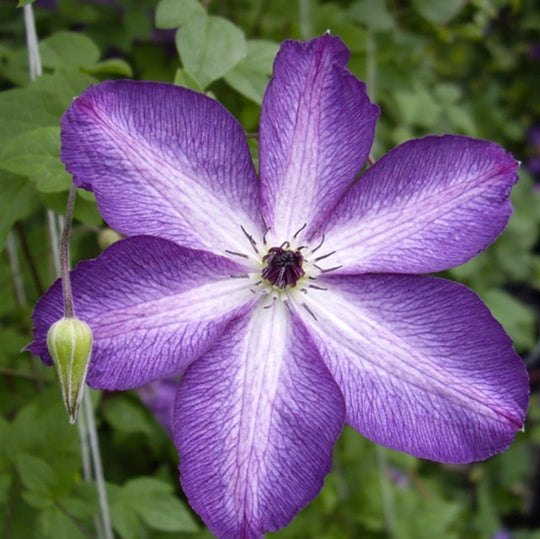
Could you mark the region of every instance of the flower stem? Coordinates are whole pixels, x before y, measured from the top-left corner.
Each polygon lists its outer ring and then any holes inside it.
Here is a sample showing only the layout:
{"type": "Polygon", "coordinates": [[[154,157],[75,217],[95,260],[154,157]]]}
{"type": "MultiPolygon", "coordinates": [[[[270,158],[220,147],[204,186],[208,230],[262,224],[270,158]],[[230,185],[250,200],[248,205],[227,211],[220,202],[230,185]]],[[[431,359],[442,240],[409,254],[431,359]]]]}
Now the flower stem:
{"type": "Polygon", "coordinates": [[[17,247],[15,242],[15,238],[12,231],[10,231],[7,238],[6,248],[9,264],[11,271],[17,304],[24,306],[27,302],[19,262],[17,254],[17,247]]]}
{"type": "Polygon", "coordinates": [[[74,310],[71,283],[69,271],[70,271],[69,254],[69,236],[71,227],[74,205],[76,194],[76,187],[72,184],[69,191],[63,229],[61,239],[60,250],[61,276],[64,305],[64,316],[71,319],[74,315],[74,310]]]}
{"type": "Polygon", "coordinates": [[[38,270],[37,268],[29,246],[24,228],[21,222],[17,221],[14,226],[16,231],[20,247],[21,248],[23,257],[25,258],[37,292],[40,296],[44,294],[45,290],[42,285],[38,270]]]}
{"type": "Polygon", "coordinates": [[[28,50],[30,77],[31,82],[42,75],[42,66],[38,43],[37,35],[32,5],[24,5],[24,16],[26,36],[28,50]]]}
{"type": "Polygon", "coordinates": [[[113,533],[108,504],[101,458],[98,440],[97,431],[95,424],[91,399],[88,391],[86,391],[83,396],[82,409],[86,416],[86,421],[88,428],[88,437],[90,444],[90,451],[92,458],[93,468],[97,486],[100,508],[102,523],[102,530],[104,539],[113,539],[113,533]]]}
{"type": "Polygon", "coordinates": [[[377,102],[376,73],[376,46],[375,35],[372,29],[368,27],[366,30],[366,82],[368,94],[372,102],[377,102]]]}
{"type": "Polygon", "coordinates": [[[392,539],[396,537],[393,504],[393,498],[389,483],[388,474],[388,466],[386,456],[385,449],[378,445],[374,448],[376,449],[377,462],[379,470],[379,474],[382,500],[383,515],[386,533],[388,538],[392,539]]]}
{"type": "Polygon", "coordinates": [[[310,0],[299,0],[299,30],[300,36],[303,41],[308,40],[312,36],[311,19],[311,9],[310,0]]]}

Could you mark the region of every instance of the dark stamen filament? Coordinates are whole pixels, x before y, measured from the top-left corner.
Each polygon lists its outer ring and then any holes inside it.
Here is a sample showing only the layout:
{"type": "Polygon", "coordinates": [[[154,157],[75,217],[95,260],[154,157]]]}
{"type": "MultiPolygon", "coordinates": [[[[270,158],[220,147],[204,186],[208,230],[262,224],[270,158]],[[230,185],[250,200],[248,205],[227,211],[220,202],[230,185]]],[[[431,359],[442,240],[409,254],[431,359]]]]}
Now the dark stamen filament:
{"type": "Polygon", "coordinates": [[[262,212],[260,212],[260,216],[263,223],[263,225],[264,231],[262,241],[263,239],[263,244],[265,245],[267,244],[266,237],[267,234],[270,230],[270,228],[267,223],[262,212]]]}
{"type": "Polygon", "coordinates": [[[318,257],[315,260],[316,262],[324,259],[334,254],[337,251],[333,251],[331,252],[326,254],[318,257]]]}
{"type": "Polygon", "coordinates": [[[314,267],[315,267],[322,273],[329,273],[329,272],[337,270],[343,267],[343,265],[339,265],[331,268],[326,269],[322,269],[322,268],[315,264],[314,263],[314,267]]]}
{"type": "Polygon", "coordinates": [[[229,250],[225,250],[226,253],[236,256],[237,256],[248,259],[247,258],[249,257],[246,254],[240,253],[233,251],[229,250]]]}
{"type": "Polygon", "coordinates": [[[324,243],[325,239],[325,235],[323,233],[321,241],[317,247],[313,249],[312,248],[312,253],[314,253],[321,248],[324,243]]]}
{"type": "Polygon", "coordinates": [[[323,291],[327,290],[327,288],[318,286],[316,285],[310,284],[309,287],[310,288],[318,290],[323,290],[323,291]]]}
{"type": "Polygon", "coordinates": [[[242,225],[241,226],[242,231],[249,241],[256,254],[260,254],[259,253],[256,242],[252,236],[248,233],[242,225]]]}
{"type": "Polygon", "coordinates": [[[269,309],[274,306],[277,299],[275,295],[273,298],[273,299],[272,303],[264,307],[264,309],[269,309]]]}
{"type": "Polygon", "coordinates": [[[317,319],[315,315],[312,311],[307,305],[306,303],[302,303],[302,305],[309,314],[313,317],[316,322],[317,320],[317,319]]]}
{"type": "Polygon", "coordinates": [[[305,228],[306,228],[307,224],[308,223],[304,223],[304,224],[301,228],[297,230],[295,234],[293,236],[294,239],[296,239],[299,233],[305,228]]]}

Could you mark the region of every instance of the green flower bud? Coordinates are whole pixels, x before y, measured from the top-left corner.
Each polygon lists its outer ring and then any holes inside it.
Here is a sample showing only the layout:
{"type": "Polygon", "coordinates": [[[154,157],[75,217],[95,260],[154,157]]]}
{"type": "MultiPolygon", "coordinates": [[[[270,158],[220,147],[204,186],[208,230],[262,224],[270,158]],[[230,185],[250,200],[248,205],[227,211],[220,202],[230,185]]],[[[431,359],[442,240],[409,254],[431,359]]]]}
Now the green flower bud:
{"type": "Polygon", "coordinates": [[[63,318],[54,323],[49,329],[47,337],[48,350],[52,357],[55,365],[60,383],[63,399],[69,416],[69,420],[72,425],[76,420],[84,388],[88,366],[91,355],[93,339],[91,330],[87,324],[76,318],[63,318]]]}
{"type": "Polygon", "coordinates": [[[103,250],[124,237],[114,230],[109,228],[105,228],[100,231],[97,238],[98,244],[102,250],[103,250]]]}

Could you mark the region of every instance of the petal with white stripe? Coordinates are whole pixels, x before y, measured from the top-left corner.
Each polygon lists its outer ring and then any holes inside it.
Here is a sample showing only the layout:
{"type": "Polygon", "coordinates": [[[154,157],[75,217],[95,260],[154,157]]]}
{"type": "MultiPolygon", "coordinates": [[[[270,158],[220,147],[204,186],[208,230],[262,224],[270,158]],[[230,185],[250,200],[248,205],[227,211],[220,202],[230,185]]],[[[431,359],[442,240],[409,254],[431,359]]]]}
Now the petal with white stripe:
{"type": "MultiPolygon", "coordinates": [[[[231,275],[243,273],[244,268],[229,260],[206,252],[183,248],[170,241],[147,236],[136,236],[119,241],[104,251],[98,259],[81,262],[71,273],[75,314],[90,326],[93,334],[93,349],[86,381],[93,387],[103,389],[130,389],[160,378],[177,375],[208,348],[219,335],[231,318],[246,310],[254,300],[246,279],[232,279],[231,275]]],[[[28,349],[41,356],[46,363],[52,363],[46,344],[47,331],[54,322],[63,316],[62,284],[58,280],[37,304],[34,311],[35,340],[28,349]]]]}
{"type": "Polygon", "coordinates": [[[258,206],[258,183],[244,133],[239,123],[216,101],[204,95],[169,84],[121,80],[106,82],[88,89],[72,103],[62,120],[62,158],[76,185],[94,192],[101,213],[110,226],[127,235],[147,234],[169,239],[187,247],[221,253],[226,249],[243,250],[246,245],[241,226],[253,234],[257,232],[260,222],[258,206]]]}
{"type": "Polygon", "coordinates": [[[511,341],[476,295],[461,285],[432,277],[397,275],[364,275],[360,276],[325,278],[326,291],[309,293],[304,300],[316,318],[298,309],[346,400],[348,422],[363,435],[380,444],[424,458],[451,463],[462,463],[484,459],[507,448],[523,424],[528,400],[528,380],[525,366],[513,349],[511,341]]]}
{"type": "Polygon", "coordinates": [[[204,356],[190,366],[181,381],[176,404],[174,435],[179,452],[181,483],[191,505],[215,535],[221,538],[255,538],[286,525],[298,511],[317,495],[322,486],[324,476],[330,471],[332,448],[343,426],[344,408],[342,396],[302,325],[295,322],[284,305],[277,301],[272,307],[257,306],[251,314],[231,322],[227,329],[204,356]]]}
{"type": "Polygon", "coordinates": [[[501,147],[491,142],[464,137],[447,135],[442,137],[433,136],[407,142],[391,151],[365,172],[335,208],[330,220],[323,229],[326,234],[326,245],[337,252],[332,258],[333,265],[343,265],[341,272],[351,274],[363,272],[431,273],[454,267],[465,262],[482,251],[502,232],[512,212],[509,196],[512,187],[517,180],[517,161],[501,147]]]}

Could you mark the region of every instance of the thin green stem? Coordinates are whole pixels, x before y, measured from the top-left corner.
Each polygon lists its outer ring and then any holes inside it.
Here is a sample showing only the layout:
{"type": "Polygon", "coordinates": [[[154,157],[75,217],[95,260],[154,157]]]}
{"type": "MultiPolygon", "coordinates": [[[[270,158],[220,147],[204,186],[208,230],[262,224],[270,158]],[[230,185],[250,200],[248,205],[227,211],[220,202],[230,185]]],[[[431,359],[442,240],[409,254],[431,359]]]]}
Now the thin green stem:
{"type": "Polygon", "coordinates": [[[33,279],[36,290],[39,295],[43,295],[45,291],[43,286],[33,257],[29,246],[24,228],[21,222],[17,221],[14,226],[17,233],[18,238],[21,249],[28,266],[33,279]]]}
{"type": "Polygon", "coordinates": [[[376,453],[379,472],[382,499],[383,515],[386,532],[386,536],[390,539],[396,538],[395,528],[395,524],[393,504],[393,498],[388,479],[388,467],[385,450],[382,446],[376,445],[376,453]]]}
{"type": "Polygon", "coordinates": [[[55,214],[51,210],[47,210],[46,214],[48,231],[49,240],[52,253],[52,260],[55,278],[61,276],[61,269],[59,251],[59,237],[57,220],[55,214]]]}
{"type": "Polygon", "coordinates": [[[113,533],[108,504],[99,446],[96,426],[95,425],[92,405],[90,395],[87,390],[83,396],[83,411],[86,415],[86,419],[88,427],[88,436],[90,444],[94,473],[96,478],[104,535],[105,539],[113,539],[113,533]]]}
{"type": "Polygon", "coordinates": [[[301,39],[305,41],[312,37],[311,12],[311,0],[299,0],[299,31],[301,39]]]}
{"type": "MultiPolygon", "coordinates": [[[[81,456],[83,472],[83,477],[85,481],[90,482],[93,480],[91,457],[91,452],[88,441],[88,431],[86,418],[87,410],[85,399],[83,398],[81,405],[81,410],[82,420],[76,421],[78,431],[81,450],[81,456]]],[[[94,517],[94,528],[98,531],[97,536],[100,537],[104,537],[102,523],[97,513],[94,517]]]]}
{"type": "Polygon", "coordinates": [[[72,184],[69,191],[66,209],[64,224],[62,232],[60,247],[61,277],[63,293],[64,307],[64,316],[71,319],[74,315],[74,310],[70,275],[69,246],[69,238],[72,220],[74,205],[76,194],[76,187],[72,184]]]}
{"type": "Polygon", "coordinates": [[[24,8],[24,16],[29,62],[30,80],[32,81],[42,75],[42,64],[39,49],[36,29],[32,5],[26,5],[24,8]]]}
{"type": "Polygon", "coordinates": [[[13,284],[15,293],[15,298],[18,305],[27,305],[27,300],[22,277],[17,250],[17,247],[14,234],[10,231],[7,238],[6,246],[7,256],[13,280],[13,284]]]}
{"type": "Polygon", "coordinates": [[[20,378],[24,378],[35,382],[41,385],[43,381],[41,376],[38,374],[30,373],[7,367],[0,366],[0,374],[13,377],[20,378]]]}
{"type": "MultiPolygon", "coordinates": [[[[6,247],[10,268],[12,275],[16,301],[19,306],[27,306],[27,298],[24,286],[19,260],[16,241],[12,230],[10,231],[7,240],[6,247]]],[[[43,388],[43,379],[40,370],[40,365],[37,358],[32,355],[31,358],[31,367],[33,372],[32,379],[34,380],[36,388],[40,392],[43,388]]]]}
{"type": "Polygon", "coordinates": [[[374,32],[368,27],[366,30],[366,83],[369,96],[372,102],[376,102],[377,98],[376,71],[376,41],[374,32]]]}

